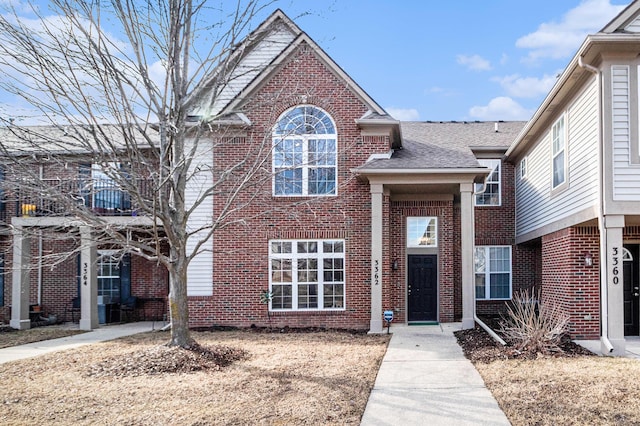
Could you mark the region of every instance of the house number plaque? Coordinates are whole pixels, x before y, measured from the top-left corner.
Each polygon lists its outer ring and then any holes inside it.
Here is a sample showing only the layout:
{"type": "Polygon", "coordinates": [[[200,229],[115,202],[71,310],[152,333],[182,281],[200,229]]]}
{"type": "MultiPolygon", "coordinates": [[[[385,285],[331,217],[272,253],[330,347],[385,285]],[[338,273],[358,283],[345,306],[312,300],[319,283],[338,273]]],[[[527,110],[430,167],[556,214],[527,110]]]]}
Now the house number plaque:
{"type": "Polygon", "coordinates": [[[611,271],[612,281],[614,285],[620,284],[619,283],[619,272],[620,274],[619,265],[619,247],[613,246],[615,247],[612,247],[611,268],[612,267],[611,271]]]}
{"type": "Polygon", "coordinates": [[[373,266],[373,271],[374,285],[379,285],[380,281],[380,276],[379,271],[380,267],[379,266],[380,262],[377,258],[376,260],[375,258],[373,266]]]}
{"type": "Polygon", "coordinates": [[[88,285],[88,263],[84,261],[83,266],[82,277],[83,285],[88,285]]]}

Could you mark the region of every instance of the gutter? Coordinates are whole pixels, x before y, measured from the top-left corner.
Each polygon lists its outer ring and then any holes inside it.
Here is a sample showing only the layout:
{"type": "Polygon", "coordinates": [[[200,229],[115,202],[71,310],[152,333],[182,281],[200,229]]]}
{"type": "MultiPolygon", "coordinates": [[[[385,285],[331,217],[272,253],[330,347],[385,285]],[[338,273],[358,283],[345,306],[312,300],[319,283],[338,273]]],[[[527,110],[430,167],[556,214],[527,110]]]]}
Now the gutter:
{"type": "Polygon", "coordinates": [[[603,194],[605,186],[604,167],[604,155],[602,127],[602,116],[603,108],[602,104],[604,96],[603,91],[602,76],[599,69],[589,64],[584,63],[582,55],[578,55],[578,65],[595,75],[597,80],[599,97],[598,106],[599,111],[598,130],[599,133],[598,138],[598,178],[600,186],[598,208],[598,222],[600,237],[600,287],[601,309],[601,341],[603,345],[609,353],[613,352],[614,348],[608,337],[608,303],[607,280],[607,266],[608,262],[606,254],[606,235],[607,231],[604,222],[604,196],[603,194]]]}

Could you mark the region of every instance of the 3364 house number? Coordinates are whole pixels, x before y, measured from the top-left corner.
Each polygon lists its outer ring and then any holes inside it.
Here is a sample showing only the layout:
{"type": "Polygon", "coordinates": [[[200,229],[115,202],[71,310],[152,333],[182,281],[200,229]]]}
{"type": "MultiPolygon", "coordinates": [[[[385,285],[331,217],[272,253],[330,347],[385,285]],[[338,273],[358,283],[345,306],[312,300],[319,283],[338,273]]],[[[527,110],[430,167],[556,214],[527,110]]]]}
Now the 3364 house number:
{"type": "Polygon", "coordinates": [[[612,281],[614,285],[620,284],[619,283],[619,279],[620,281],[619,274],[620,273],[619,266],[619,247],[618,247],[613,246],[612,249],[611,265],[612,267],[611,274],[612,272],[612,281]]]}
{"type": "Polygon", "coordinates": [[[380,263],[378,259],[377,259],[375,260],[374,261],[374,285],[379,285],[379,263],[380,263]]]}

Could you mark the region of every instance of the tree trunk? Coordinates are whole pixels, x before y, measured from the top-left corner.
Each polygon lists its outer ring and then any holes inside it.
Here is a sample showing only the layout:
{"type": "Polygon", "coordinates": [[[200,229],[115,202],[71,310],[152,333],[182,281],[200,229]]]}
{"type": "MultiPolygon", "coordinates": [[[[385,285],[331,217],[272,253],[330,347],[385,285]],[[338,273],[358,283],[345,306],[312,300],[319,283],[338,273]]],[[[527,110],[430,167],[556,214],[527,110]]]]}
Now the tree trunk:
{"type": "Polygon", "coordinates": [[[187,348],[192,346],[195,342],[190,336],[189,323],[189,315],[187,293],[187,268],[188,264],[183,254],[176,257],[176,261],[171,269],[169,267],[170,289],[169,297],[170,317],[172,331],[169,346],[177,346],[187,348]]]}

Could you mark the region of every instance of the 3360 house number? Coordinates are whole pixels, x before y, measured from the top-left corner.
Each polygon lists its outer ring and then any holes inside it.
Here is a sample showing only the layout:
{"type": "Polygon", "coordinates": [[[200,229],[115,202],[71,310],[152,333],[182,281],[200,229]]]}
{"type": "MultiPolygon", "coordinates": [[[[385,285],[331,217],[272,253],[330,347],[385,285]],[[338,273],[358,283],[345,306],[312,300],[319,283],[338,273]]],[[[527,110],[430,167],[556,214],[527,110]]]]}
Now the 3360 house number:
{"type": "Polygon", "coordinates": [[[612,267],[611,271],[613,284],[615,285],[619,284],[620,277],[619,276],[620,271],[619,268],[619,247],[618,247],[613,246],[612,249],[611,265],[612,267]]]}

